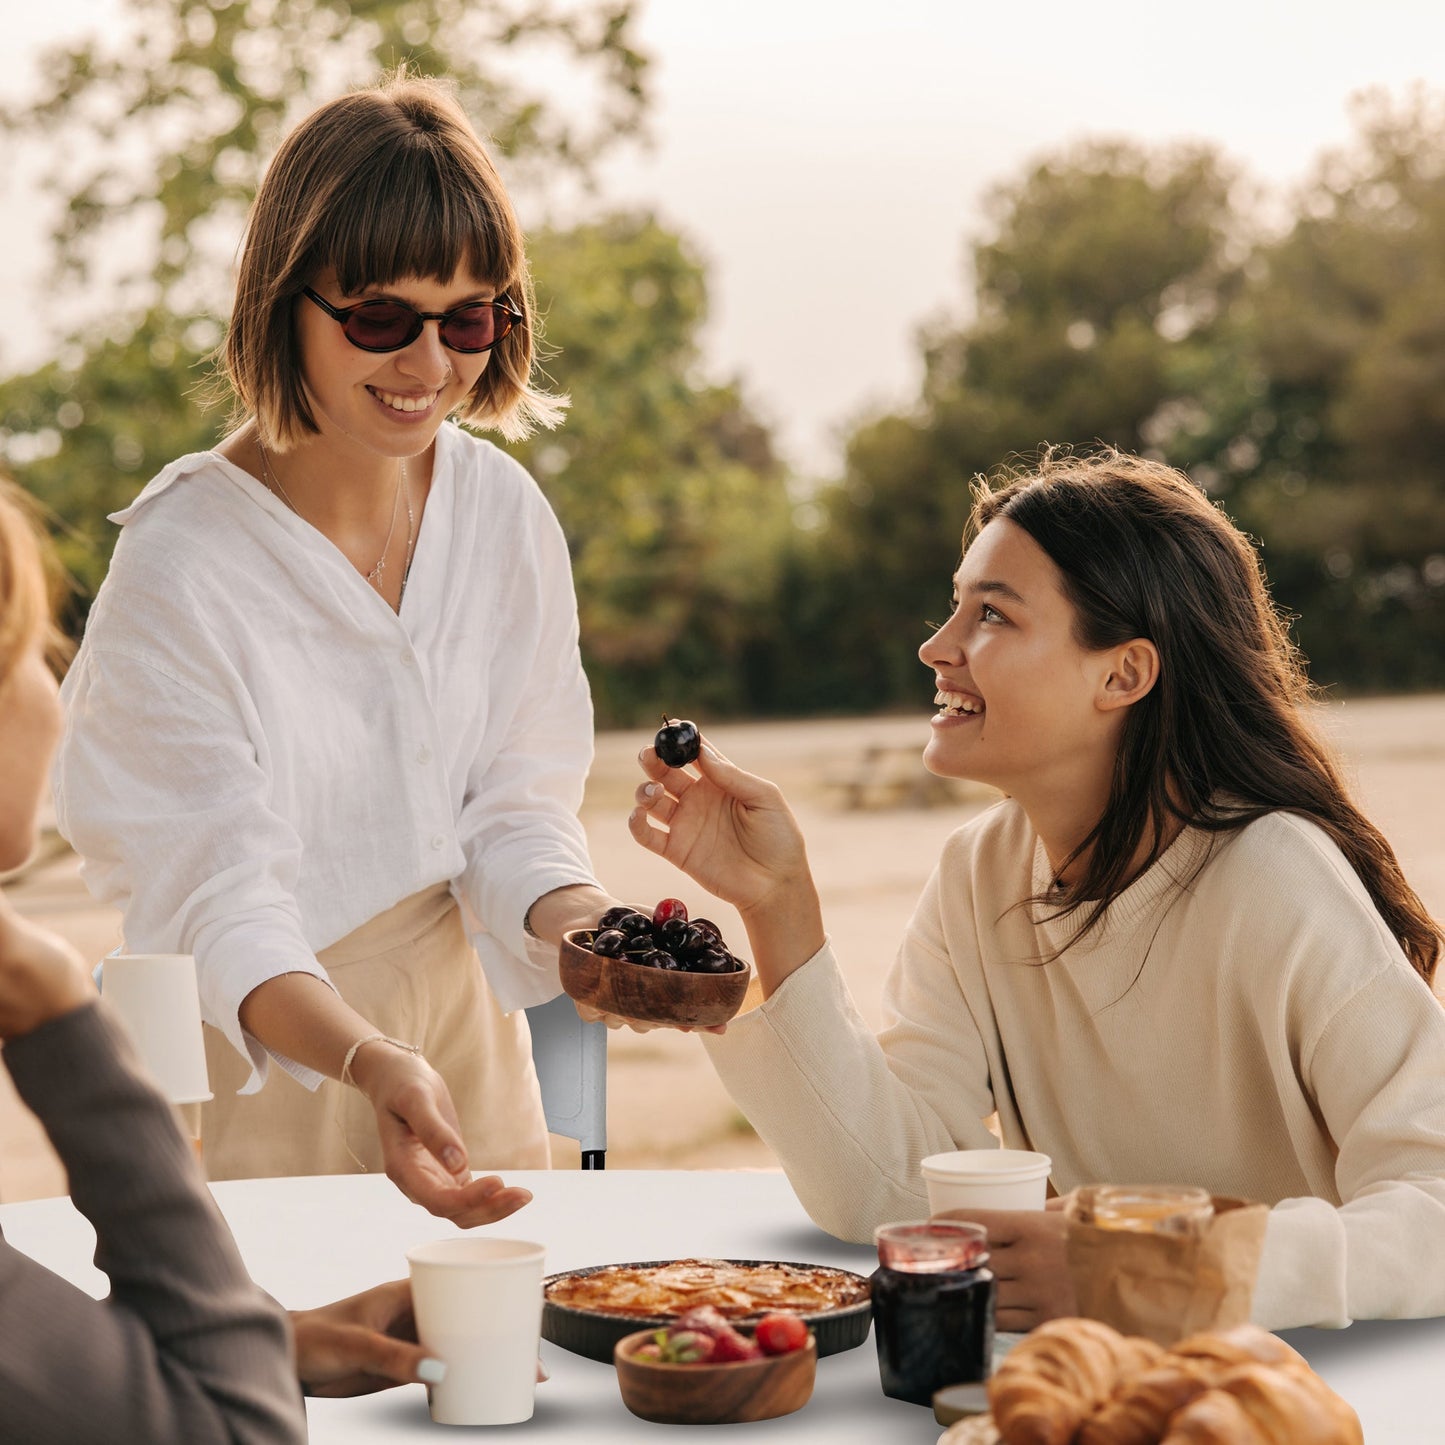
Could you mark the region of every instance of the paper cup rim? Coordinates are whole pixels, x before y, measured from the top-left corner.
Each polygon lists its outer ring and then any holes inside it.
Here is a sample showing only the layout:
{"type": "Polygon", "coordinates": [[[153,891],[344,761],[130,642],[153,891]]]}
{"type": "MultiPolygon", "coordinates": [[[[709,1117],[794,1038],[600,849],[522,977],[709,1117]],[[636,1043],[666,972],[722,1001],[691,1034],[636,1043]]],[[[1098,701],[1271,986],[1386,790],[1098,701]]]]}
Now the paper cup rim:
{"type": "Polygon", "coordinates": [[[449,1269],[501,1268],[529,1266],[545,1261],[545,1246],[537,1242],[517,1239],[444,1237],[423,1242],[406,1250],[405,1257],[410,1265],[437,1266],[449,1269]],[[475,1257],[467,1257],[468,1250],[479,1250],[475,1257]]]}
{"type": "Polygon", "coordinates": [[[1032,1151],[950,1151],[926,1157],[920,1164],[922,1178],[940,1183],[961,1182],[980,1184],[1025,1182],[1048,1177],[1053,1163],[1050,1156],[1032,1151]],[[941,1161],[955,1159],[961,1152],[969,1152],[977,1155],[967,1167],[948,1168],[941,1161]]]}

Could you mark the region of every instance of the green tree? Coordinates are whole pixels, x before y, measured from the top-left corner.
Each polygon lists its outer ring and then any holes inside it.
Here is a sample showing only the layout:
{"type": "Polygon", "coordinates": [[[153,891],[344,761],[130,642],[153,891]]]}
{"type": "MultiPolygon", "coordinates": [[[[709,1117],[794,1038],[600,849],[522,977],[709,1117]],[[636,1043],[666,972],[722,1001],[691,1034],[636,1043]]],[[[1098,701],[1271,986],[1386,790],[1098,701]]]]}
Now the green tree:
{"type": "Polygon", "coordinates": [[[797,704],[839,708],[919,698],[921,672],[911,650],[945,609],[974,477],[1015,453],[1032,454],[1042,441],[1088,445],[1099,440],[1148,451],[1180,433],[1208,429],[1226,379],[1214,362],[1247,252],[1233,195],[1240,179],[1214,151],[1199,146],[1152,152],[1123,142],[1087,142],[1046,160],[989,196],[990,235],[972,248],[976,314],[963,326],[936,329],[923,337],[925,376],[917,408],[865,423],[850,437],[842,480],[818,499],[823,519],[800,583],[809,629],[819,628],[806,654],[820,660],[797,704]]]}
{"type": "Polygon", "coordinates": [[[768,683],[759,638],[775,629],[774,593],[793,519],[784,470],[773,454],[767,433],[747,409],[736,383],[717,385],[702,377],[697,339],[708,306],[703,265],[682,241],[646,214],[610,216],[572,229],[540,231],[530,242],[540,310],[546,317],[553,381],[572,401],[565,426],[513,449],[548,489],[572,546],[584,644],[600,717],[611,723],[650,721],[663,711],[716,715],[766,707],[768,683]]]}
{"type": "Polygon", "coordinates": [[[1419,90],[1398,99],[1372,91],[1356,101],[1356,138],[1347,149],[1324,156],[1296,201],[1297,221],[1279,240],[1259,250],[1241,317],[1240,365],[1254,395],[1243,425],[1226,439],[1216,467],[1225,474],[1234,460],[1231,506],[1262,539],[1276,595],[1298,614],[1297,633],[1317,679],[1373,690],[1445,685],[1445,98],[1419,90]]]}
{"type": "Polygon", "coordinates": [[[281,137],[321,100],[404,63],[420,73],[451,77],[462,102],[523,182],[554,176],[560,166],[585,176],[603,150],[641,130],[645,111],[647,59],[632,43],[633,0],[596,0],[580,7],[511,0],[126,0],[119,32],[54,46],[39,59],[37,96],[0,114],[0,123],[15,139],[46,147],[50,190],[62,206],[54,253],[61,275],[85,276],[119,229],[141,220],[154,230],[139,271],[143,307],[159,303],[179,314],[224,310],[224,267],[259,178],[281,137]],[[580,113],[525,79],[519,63],[534,53],[563,60],[569,80],[585,97],[580,113]]]}
{"type": "Polygon", "coordinates": [[[207,357],[220,334],[219,324],[209,317],[179,318],[154,307],[120,340],[103,340],[89,349],[67,344],[58,358],[34,372],[0,382],[0,441],[11,472],[48,507],[59,523],[56,540],[60,558],[78,585],[69,622],[75,631],[105,573],[117,530],[106,516],[128,505],[148,477],[170,459],[211,446],[218,438],[218,418],[198,404],[194,390],[208,369],[207,357]]]}

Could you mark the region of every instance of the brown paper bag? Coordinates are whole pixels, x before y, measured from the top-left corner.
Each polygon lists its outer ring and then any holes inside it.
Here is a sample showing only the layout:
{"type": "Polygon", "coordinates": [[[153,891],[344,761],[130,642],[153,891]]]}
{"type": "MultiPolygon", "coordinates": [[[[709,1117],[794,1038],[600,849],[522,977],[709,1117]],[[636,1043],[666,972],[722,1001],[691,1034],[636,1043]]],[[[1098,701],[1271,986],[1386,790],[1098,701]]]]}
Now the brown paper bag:
{"type": "Polygon", "coordinates": [[[1091,1186],[1069,1195],[1066,1255],[1080,1314],[1107,1324],[1125,1334],[1144,1336],[1166,1347],[1195,1332],[1224,1329],[1248,1321],[1269,1210],[1263,1203],[1218,1196],[1213,1197],[1214,1217],[1195,1234],[1174,1234],[1099,1228],[1092,1223],[1091,1186]]]}

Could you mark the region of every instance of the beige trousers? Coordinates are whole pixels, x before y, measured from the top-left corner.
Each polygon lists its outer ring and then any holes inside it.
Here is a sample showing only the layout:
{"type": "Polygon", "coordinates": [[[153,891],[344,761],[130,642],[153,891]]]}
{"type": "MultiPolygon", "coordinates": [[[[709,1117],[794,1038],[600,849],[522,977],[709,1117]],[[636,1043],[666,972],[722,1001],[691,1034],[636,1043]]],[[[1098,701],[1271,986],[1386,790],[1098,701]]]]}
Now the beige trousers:
{"type": "MultiPolygon", "coordinates": [[[[457,904],[444,884],[407,898],[317,955],[340,994],[378,1032],[421,1045],[425,1058],[442,1075],[452,1096],[472,1170],[549,1168],[549,1146],[524,1012],[503,1016],[465,934],[457,904]]],[[[212,1101],[202,1106],[202,1157],[210,1180],[383,1171],[374,1112],[360,1091],[328,1079],[311,1092],[273,1062],[265,1085],[256,1095],[240,1096],[251,1067],[217,1029],[204,1029],[212,1101]]]]}

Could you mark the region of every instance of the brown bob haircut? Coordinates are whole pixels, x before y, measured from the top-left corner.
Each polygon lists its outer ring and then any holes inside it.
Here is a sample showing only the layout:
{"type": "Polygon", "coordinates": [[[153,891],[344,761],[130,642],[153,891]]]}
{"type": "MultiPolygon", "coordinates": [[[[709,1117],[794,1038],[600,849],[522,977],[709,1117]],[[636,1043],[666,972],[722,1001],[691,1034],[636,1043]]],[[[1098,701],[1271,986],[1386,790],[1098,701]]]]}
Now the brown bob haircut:
{"type": "Polygon", "coordinates": [[[374,86],[325,103],[297,126],[277,150],[253,202],[241,257],[233,315],[223,348],[224,369],[242,415],[254,416],[266,444],[281,451],[319,430],[307,397],[294,321],[295,302],[322,271],[332,270],[344,296],[413,276],[450,280],[461,266],[508,298],[525,317],[492,351],[490,360],[459,414],[461,420],[493,427],[508,439],[521,439],[538,426],[556,425],[567,402],[531,386],[536,332],[535,305],[521,231],[497,170],[450,88],[438,80],[408,76],[403,70],[374,86]]]}

